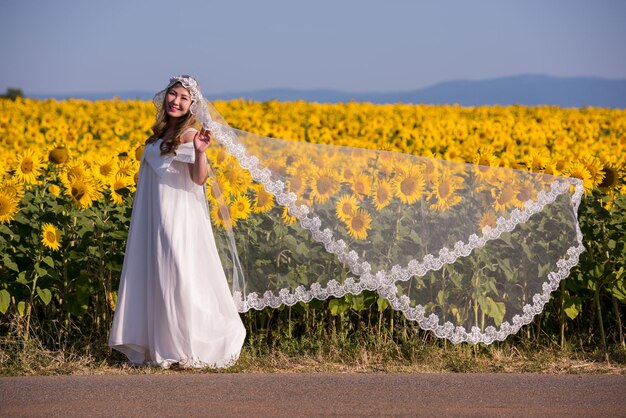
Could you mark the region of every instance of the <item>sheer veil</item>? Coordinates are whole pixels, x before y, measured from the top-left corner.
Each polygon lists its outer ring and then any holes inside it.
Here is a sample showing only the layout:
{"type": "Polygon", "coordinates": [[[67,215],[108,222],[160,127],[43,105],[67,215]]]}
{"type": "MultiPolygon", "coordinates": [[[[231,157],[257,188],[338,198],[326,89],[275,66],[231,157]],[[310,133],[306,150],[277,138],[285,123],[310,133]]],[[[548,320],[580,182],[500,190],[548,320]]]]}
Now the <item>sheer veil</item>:
{"type": "Polygon", "coordinates": [[[360,293],[366,290],[377,292],[391,307],[436,335],[454,342],[491,343],[514,333],[540,313],[561,280],[567,277],[584,249],[576,212],[584,189],[581,180],[506,168],[474,165],[395,152],[318,144],[267,137],[231,128],[211,104],[204,100],[198,90],[192,111],[203,127],[212,131],[216,146],[211,147],[209,159],[214,168],[207,192],[223,264],[232,280],[233,296],[239,312],[360,293]],[[254,211],[245,203],[254,201],[254,211]],[[242,213],[250,213],[243,222],[242,213]]]}

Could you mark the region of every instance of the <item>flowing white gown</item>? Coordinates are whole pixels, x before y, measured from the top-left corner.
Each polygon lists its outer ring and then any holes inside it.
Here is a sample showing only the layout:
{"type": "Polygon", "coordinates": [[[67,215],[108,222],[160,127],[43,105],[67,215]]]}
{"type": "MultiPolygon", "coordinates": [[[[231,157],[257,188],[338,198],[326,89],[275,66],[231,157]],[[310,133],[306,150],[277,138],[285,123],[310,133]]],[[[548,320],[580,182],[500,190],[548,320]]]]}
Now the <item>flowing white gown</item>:
{"type": "Polygon", "coordinates": [[[203,188],[192,181],[188,165],[194,161],[193,143],[180,144],[175,155],[160,156],[160,140],[146,146],[141,162],[116,307],[108,345],[125,354],[132,363],[139,364],[149,363],[167,368],[175,362],[187,367],[225,367],[238,359],[246,332],[234,303],[216,247],[203,188]]]}

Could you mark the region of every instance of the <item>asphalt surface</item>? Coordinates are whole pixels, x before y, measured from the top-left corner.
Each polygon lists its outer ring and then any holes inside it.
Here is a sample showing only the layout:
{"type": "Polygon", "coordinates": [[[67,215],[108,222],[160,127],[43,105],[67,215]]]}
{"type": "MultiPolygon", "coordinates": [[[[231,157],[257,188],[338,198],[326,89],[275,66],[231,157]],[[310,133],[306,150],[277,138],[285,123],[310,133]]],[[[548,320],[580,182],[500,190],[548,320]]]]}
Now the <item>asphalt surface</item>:
{"type": "Polygon", "coordinates": [[[529,374],[222,374],[175,373],[158,375],[53,376],[47,377],[0,377],[0,417],[37,416],[130,416],[134,417],[155,416],[269,416],[273,417],[320,416],[508,416],[626,417],[626,375],[551,375],[529,374]]]}

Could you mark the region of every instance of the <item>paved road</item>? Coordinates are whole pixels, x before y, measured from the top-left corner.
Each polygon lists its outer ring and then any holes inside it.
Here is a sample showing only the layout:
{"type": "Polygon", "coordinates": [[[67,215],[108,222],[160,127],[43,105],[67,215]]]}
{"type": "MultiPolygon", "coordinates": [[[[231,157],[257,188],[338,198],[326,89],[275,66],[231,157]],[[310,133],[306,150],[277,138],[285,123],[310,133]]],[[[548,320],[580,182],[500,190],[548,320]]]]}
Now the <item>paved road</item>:
{"type": "Polygon", "coordinates": [[[626,416],[626,375],[556,375],[522,374],[220,374],[175,373],[159,375],[61,376],[0,378],[0,416],[216,416],[264,416],[281,417],[325,415],[344,416],[579,416],[626,416]]]}

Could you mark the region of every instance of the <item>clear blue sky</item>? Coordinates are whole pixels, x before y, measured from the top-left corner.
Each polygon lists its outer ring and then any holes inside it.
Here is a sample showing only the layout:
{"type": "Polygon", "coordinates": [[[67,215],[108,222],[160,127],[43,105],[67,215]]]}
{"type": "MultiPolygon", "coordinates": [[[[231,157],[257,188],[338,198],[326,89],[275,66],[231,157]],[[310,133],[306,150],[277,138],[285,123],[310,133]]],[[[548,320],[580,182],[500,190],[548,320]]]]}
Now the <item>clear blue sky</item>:
{"type": "Polygon", "coordinates": [[[68,93],[136,90],[153,91],[161,89],[171,75],[185,73],[196,75],[206,91],[220,92],[279,87],[308,88],[330,88],[353,92],[410,90],[449,80],[489,78],[527,73],[560,76],[595,76],[613,79],[626,77],[626,0],[376,0],[261,0],[179,1],[98,0],[0,0],[0,93],[8,87],[20,87],[27,93],[68,93]]]}

